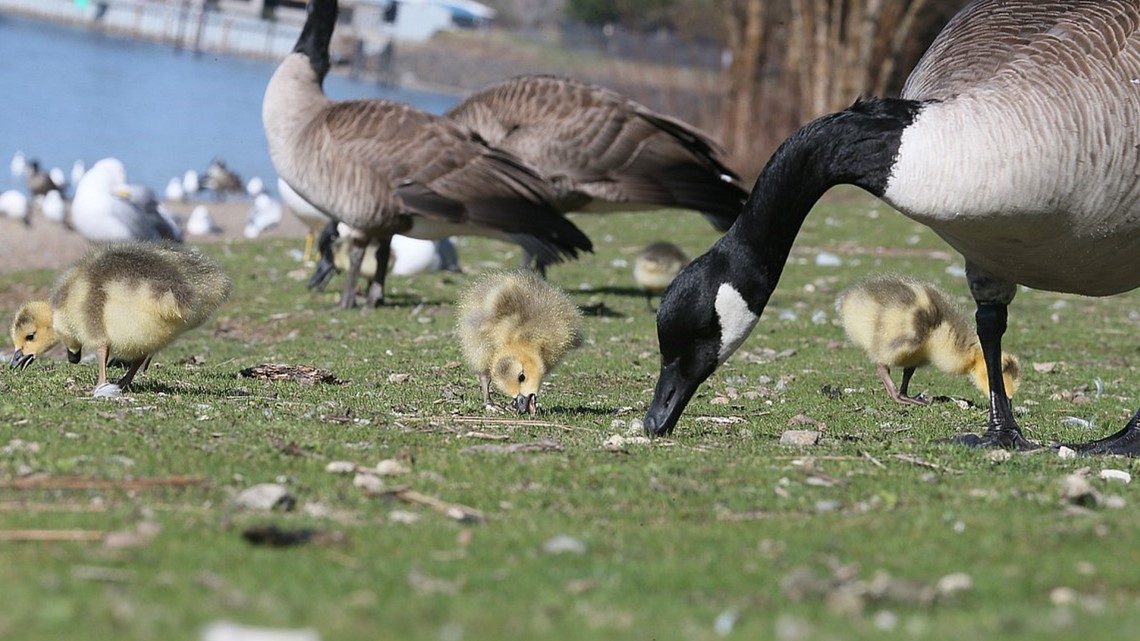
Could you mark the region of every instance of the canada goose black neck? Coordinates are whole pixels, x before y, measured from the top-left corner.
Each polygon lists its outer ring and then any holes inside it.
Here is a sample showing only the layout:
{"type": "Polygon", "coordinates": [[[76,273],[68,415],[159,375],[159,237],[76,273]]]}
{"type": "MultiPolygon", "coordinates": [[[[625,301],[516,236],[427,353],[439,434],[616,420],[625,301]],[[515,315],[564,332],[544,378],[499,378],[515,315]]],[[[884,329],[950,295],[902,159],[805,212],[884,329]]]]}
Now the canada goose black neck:
{"type": "Polygon", "coordinates": [[[314,0],[309,3],[307,18],[293,52],[302,54],[307,57],[319,83],[323,84],[323,80],[326,76],[331,66],[329,48],[338,13],[338,5],[337,0],[314,0]]]}
{"type": "Polygon", "coordinates": [[[881,198],[886,189],[899,149],[902,134],[922,108],[921,102],[893,99],[860,101],[846,110],[814,120],[782,144],[760,174],[742,213],[733,228],[706,253],[684,270],[665,293],[658,310],[658,334],[662,358],[661,373],[644,427],[656,435],[670,433],[697,387],[740,346],[759,319],[779,279],[797,233],[811,208],[828,189],[839,184],[854,184],[881,198]]]}

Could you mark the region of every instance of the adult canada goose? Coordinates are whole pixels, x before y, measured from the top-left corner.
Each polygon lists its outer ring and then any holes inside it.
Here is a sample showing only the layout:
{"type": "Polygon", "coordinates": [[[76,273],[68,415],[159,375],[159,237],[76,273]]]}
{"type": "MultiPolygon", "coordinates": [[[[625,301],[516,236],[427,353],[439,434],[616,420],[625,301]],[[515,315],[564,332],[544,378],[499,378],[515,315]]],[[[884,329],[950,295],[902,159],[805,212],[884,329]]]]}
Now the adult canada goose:
{"type": "Polygon", "coordinates": [[[95,396],[117,396],[128,387],[138,371],[148,365],[152,356],[182,333],[198,326],[210,317],[230,295],[231,281],[213,260],[192,249],[169,243],[136,243],[111,244],[91,251],[57,279],[49,301],[33,301],[19,310],[11,327],[11,336],[16,349],[11,362],[13,368],[24,368],[59,342],[64,342],[71,363],[79,363],[82,348],[95,349],[98,355],[99,379],[94,391],[95,396]],[[113,356],[129,363],[128,372],[114,384],[107,381],[107,363],[113,356]]]}
{"type": "Polygon", "coordinates": [[[647,305],[652,309],[651,298],[662,293],[668,286],[684,266],[688,264],[689,258],[679,246],[666,241],[656,241],[645,247],[636,257],[634,261],[633,273],[634,281],[646,294],[647,305]]]}
{"type": "Polygon", "coordinates": [[[76,231],[89,241],[96,242],[134,240],[154,241],[165,240],[182,241],[182,233],[177,224],[148,188],[127,183],[126,171],[121,161],[114,158],[105,158],[95,163],[85,174],[77,186],[71,208],[71,222],[76,231]]]}
{"type": "Polygon", "coordinates": [[[220,199],[229,193],[245,193],[245,188],[240,175],[228,168],[223,160],[215,158],[211,161],[202,184],[204,188],[214,193],[216,199],[220,199]]]}
{"type": "Polygon", "coordinates": [[[533,415],[536,411],[537,396],[544,378],[562,359],[568,351],[581,344],[581,312],[565,293],[528,270],[485,274],[462,294],[457,304],[457,328],[465,358],[473,371],[479,375],[484,404],[490,406],[489,386],[492,380],[498,389],[514,399],[517,412],[533,415]]]}
{"type": "Polygon", "coordinates": [[[63,187],[47,172],[42,171],[39,162],[35,160],[28,161],[26,170],[27,174],[26,178],[28,190],[31,197],[45,196],[51,190],[62,191],[63,187]]]}
{"type": "MultiPolygon", "coordinates": [[[[484,144],[464,128],[450,120],[431,115],[404,104],[382,100],[331,101],[322,91],[322,82],[330,67],[328,50],[337,15],[337,0],[312,0],[304,27],[293,52],[282,61],[267,86],[262,115],[272,161],[280,177],[307,202],[354,229],[352,260],[340,302],[342,307],[354,306],[357,273],[366,245],[375,239],[386,252],[389,239],[396,233],[429,239],[471,234],[515,241],[547,263],[593,248],[588,238],[550,204],[551,193],[541,178],[513,156],[484,144]]],[[[366,298],[371,306],[383,303],[384,270],[378,270],[366,298]]]]}
{"type": "Polygon", "coordinates": [[[517,155],[546,178],[556,191],[555,204],[563,211],[599,212],[644,209],[681,208],[701,212],[719,231],[726,231],[739,215],[747,194],[738,176],[722,162],[723,151],[713,139],[688,123],[656,112],[609,89],[561,77],[528,75],[512,78],[483,89],[457,104],[445,115],[473,130],[491,145],[517,155]]]}
{"type": "MultiPolygon", "coordinates": [[[[898,403],[928,405],[931,401],[908,394],[909,382],[917,368],[929,364],[950,374],[970,374],[975,385],[985,394],[989,393],[988,372],[977,335],[966,319],[949,297],[932,284],[894,276],[879,276],[862,281],[846,289],[837,298],[836,307],[848,338],[866,351],[876,365],[876,371],[891,398],[898,403]],[[889,371],[891,366],[904,368],[901,384],[896,388],[889,371]]],[[[1005,389],[1012,398],[1020,381],[1020,363],[1014,355],[1003,352],[1001,365],[1005,389]]]]}
{"type": "MultiPolygon", "coordinates": [[[[1037,447],[1022,436],[1005,391],[1000,364],[1007,312],[1018,285],[1095,296],[1111,295],[1140,287],[1140,158],[1135,124],[1140,122],[1140,4],[1134,1],[1076,0],[1062,3],[1031,0],[975,0],[950,21],[908,78],[900,98],[864,100],[807,124],[782,144],[760,175],[741,216],[730,231],[679,275],[662,299],[657,318],[662,367],[644,427],[652,434],[670,433],[698,386],[737,349],[754,327],[777,284],[797,232],[812,205],[834,184],[851,183],[871,192],[911,218],[930,227],[966,258],[968,284],[976,304],[977,330],[988,370],[991,406],[986,433],[960,438],[965,444],[1023,449],[1037,447]]],[[[1138,411],[1122,430],[1104,439],[1073,447],[1082,452],[1140,454],[1140,415],[1138,411]]]]}

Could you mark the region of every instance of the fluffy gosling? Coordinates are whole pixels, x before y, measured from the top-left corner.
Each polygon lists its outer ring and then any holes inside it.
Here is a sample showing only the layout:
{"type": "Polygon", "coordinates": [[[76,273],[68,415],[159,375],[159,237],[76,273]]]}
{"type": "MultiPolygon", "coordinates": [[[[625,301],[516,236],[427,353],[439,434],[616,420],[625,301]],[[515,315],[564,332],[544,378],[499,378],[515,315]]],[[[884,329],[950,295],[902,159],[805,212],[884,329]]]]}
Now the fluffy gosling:
{"type": "MultiPolygon", "coordinates": [[[[931,284],[898,277],[883,276],[868,279],[845,290],[837,298],[836,307],[848,337],[866,351],[876,365],[876,371],[891,398],[899,403],[926,405],[931,401],[908,395],[908,385],[916,368],[930,364],[950,374],[971,374],[974,383],[984,394],[989,395],[987,370],[976,333],[965,317],[946,295],[931,284]],[[890,375],[891,366],[904,368],[901,385],[896,389],[890,375]]],[[[1021,371],[1018,359],[1011,354],[1002,353],[1002,367],[1005,387],[1011,398],[1019,384],[1021,371]]]]}
{"type": "Polygon", "coordinates": [[[25,368],[40,355],[62,341],[67,349],[69,362],[79,363],[82,348],[95,349],[98,355],[99,376],[94,396],[119,396],[130,384],[137,372],[148,365],[151,357],[181,334],[203,323],[228,299],[232,283],[216,262],[195,250],[170,243],[163,244],[132,242],[108,245],[90,252],[57,279],[49,301],[32,301],[18,311],[11,327],[11,336],[16,350],[10,363],[13,368],[25,368]],[[107,381],[107,363],[113,356],[130,364],[125,375],[113,385],[107,381]]]}
{"type": "Polygon", "coordinates": [[[479,376],[484,404],[490,406],[489,384],[492,380],[500,391],[514,399],[517,412],[535,415],[537,408],[537,396],[544,376],[559,363],[569,350],[581,345],[581,312],[565,293],[530,271],[512,271],[485,275],[463,293],[458,303],[457,326],[464,355],[469,365],[479,376]]]}
{"type": "Polygon", "coordinates": [[[657,241],[646,246],[635,258],[633,270],[633,276],[636,283],[646,294],[647,305],[653,310],[652,297],[663,293],[676,276],[689,262],[689,258],[677,245],[664,241],[657,241]]]}

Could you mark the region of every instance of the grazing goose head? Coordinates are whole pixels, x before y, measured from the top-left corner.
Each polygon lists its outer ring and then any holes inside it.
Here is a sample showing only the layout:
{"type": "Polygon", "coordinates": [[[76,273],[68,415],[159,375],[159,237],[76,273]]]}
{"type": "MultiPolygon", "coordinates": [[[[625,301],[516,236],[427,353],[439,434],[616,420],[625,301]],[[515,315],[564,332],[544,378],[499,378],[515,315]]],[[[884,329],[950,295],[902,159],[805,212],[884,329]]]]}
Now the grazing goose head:
{"type": "MultiPolygon", "coordinates": [[[[537,256],[543,264],[557,262],[593,248],[588,238],[551,204],[552,193],[542,178],[513,155],[488,146],[459,124],[400,103],[383,100],[331,101],[323,92],[321,84],[329,69],[328,47],[337,16],[337,0],[314,0],[304,27],[293,52],[282,61],[267,86],[262,113],[270,155],[279,176],[305,201],[358,232],[340,306],[354,306],[356,277],[366,244],[376,240],[385,253],[393,233],[431,239],[472,234],[513,241],[537,256]]],[[[367,299],[373,305],[382,303],[385,270],[378,270],[367,299]]]]}
{"type": "MultiPolygon", "coordinates": [[[[979,339],[988,368],[991,412],[987,433],[975,443],[1028,448],[1011,412],[1001,375],[1001,338],[1016,285],[1090,295],[1108,295],[1140,286],[1136,258],[1140,253],[1140,164],[1133,124],[1140,121],[1140,95],[1133,80],[1140,77],[1140,5],[1121,2],[1038,3],[1027,0],[976,0],[950,22],[910,76],[900,99],[870,99],[807,124],[782,144],[761,173],[737,223],[719,242],[682,272],[664,296],[657,315],[662,369],[644,424],[649,433],[670,433],[698,386],[736,349],[759,319],[779,279],[795,237],[810,208],[831,185],[855,184],[934,230],[966,258],[969,284],[976,302],[979,339]]],[[[1140,414],[1122,433],[1091,446],[1096,451],[1137,448],[1140,414]]]]}

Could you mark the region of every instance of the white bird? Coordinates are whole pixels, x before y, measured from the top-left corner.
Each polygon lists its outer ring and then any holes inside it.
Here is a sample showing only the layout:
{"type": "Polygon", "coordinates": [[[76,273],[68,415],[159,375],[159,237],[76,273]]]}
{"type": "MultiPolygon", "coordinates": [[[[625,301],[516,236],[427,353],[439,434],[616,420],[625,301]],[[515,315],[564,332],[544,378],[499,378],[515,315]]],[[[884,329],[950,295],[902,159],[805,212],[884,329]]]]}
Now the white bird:
{"type": "Polygon", "coordinates": [[[161,207],[152,191],[142,186],[128,184],[125,169],[121,161],[114,158],[106,158],[94,163],[77,186],[72,204],[72,223],[76,231],[91,242],[131,240],[182,240],[182,234],[172,216],[161,207]]]}
{"type": "Polygon", "coordinates": [[[190,235],[197,236],[216,234],[222,232],[221,228],[217,226],[212,218],[208,209],[205,205],[197,205],[192,211],[186,223],[186,233],[190,235]]]}
{"type": "Polygon", "coordinates": [[[316,238],[332,219],[299,195],[279,176],[277,180],[278,192],[283,206],[305,225],[307,229],[305,249],[303,255],[303,261],[307,263],[312,257],[316,238]]]}
{"type": "Polygon", "coordinates": [[[10,169],[11,175],[15,178],[22,178],[25,176],[27,167],[27,162],[25,154],[21,151],[16,151],[13,156],[10,163],[10,169]]]}
{"type": "Polygon", "coordinates": [[[46,219],[61,225],[67,225],[67,216],[66,205],[61,193],[57,190],[50,190],[39,202],[40,211],[46,219]]]}
{"type": "Polygon", "coordinates": [[[454,254],[454,246],[449,238],[436,241],[413,238],[401,235],[393,235],[390,245],[390,251],[393,258],[389,273],[396,275],[413,275],[421,273],[439,271],[447,268],[445,255],[449,248],[454,254]]]}
{"type": "Polygon", "coordinates": [[[282,209],[280,204],[267,194],[261,193],[254,200],[254,205],[250,210],[247,222],[243,232],[245,237],[251,239],[256,238],[262,233],[277,226],[282,221],[282,209]]]}
{"type": "Polygon", "coordinates": [[[185,172],[182,179],[182,187],[184,194],[184,198],[189,199],[195,196],[201,187],[199,175],[197,171],[190,169],[185,172]]]}
{"type": "Polygon", "coordinates": [[[176,177],[172,177],[168,182],[164,191],[164,197],[166,201],[183,202],[186,198],[186,193],[180,179],[176,177]]]}
{"type": "Polygon", "coordinates": [[[30,224],[28,198],[23,192],[13,189],[0,193],[0,215],[16,220],[20,220],[26,224],[30,224]]]}
{"type": "Polygon", "coordinates": [[[74,186],[78,184],[86,170],[85,162],[81,159],[77,159],[73,164],[71,170],[71,175],[70,184],[74,186]]]}
{"type": "MultiPolygon", "coordinates": [[[[1035,449],[1023,435],[1005,389],[1001,363],[1008,308],[1020,286],[1091,296],[1108,296],[1140,288],[1140,136],[1140,2],[1097,0],[974,0],[947,24],[907,79],[899,98],[870,98],[805,125],[779,147],[757,179],[742,214],[723,238],[681,272],[663,297],[657,318],[661,362],[659,378],[643,424],[650,434],[669,434],[699,387],[748,337],[772,296],[801,225],[817,200],[834,184],[855,184],[937,233],[965,258],[968,284],[976,305],[976,328],[987,370],[990,395],[986,433],[958,438],[964,445],[1035,449]]],[[[1140,410],[1120,431],[1100,440],[1068,446],[1084,454],[1140,455],[1140,410]]],[[[1117,357],[1130,346],[1121,338],[1117,357]]]]}
{"type": "Polygon", "coordinates": [[[67,187],[67,176],[61,168],[57,167],[52,167],[49,171],[49,177],[61,191],[67,187]]]}
{"type": "Polygon", "coordinates": [[[259,176],[254,176],[248,180],[245,186],[245,190],[250,197],[255,197],[265,192],[265,187],[264,182],[259,176]]]}

